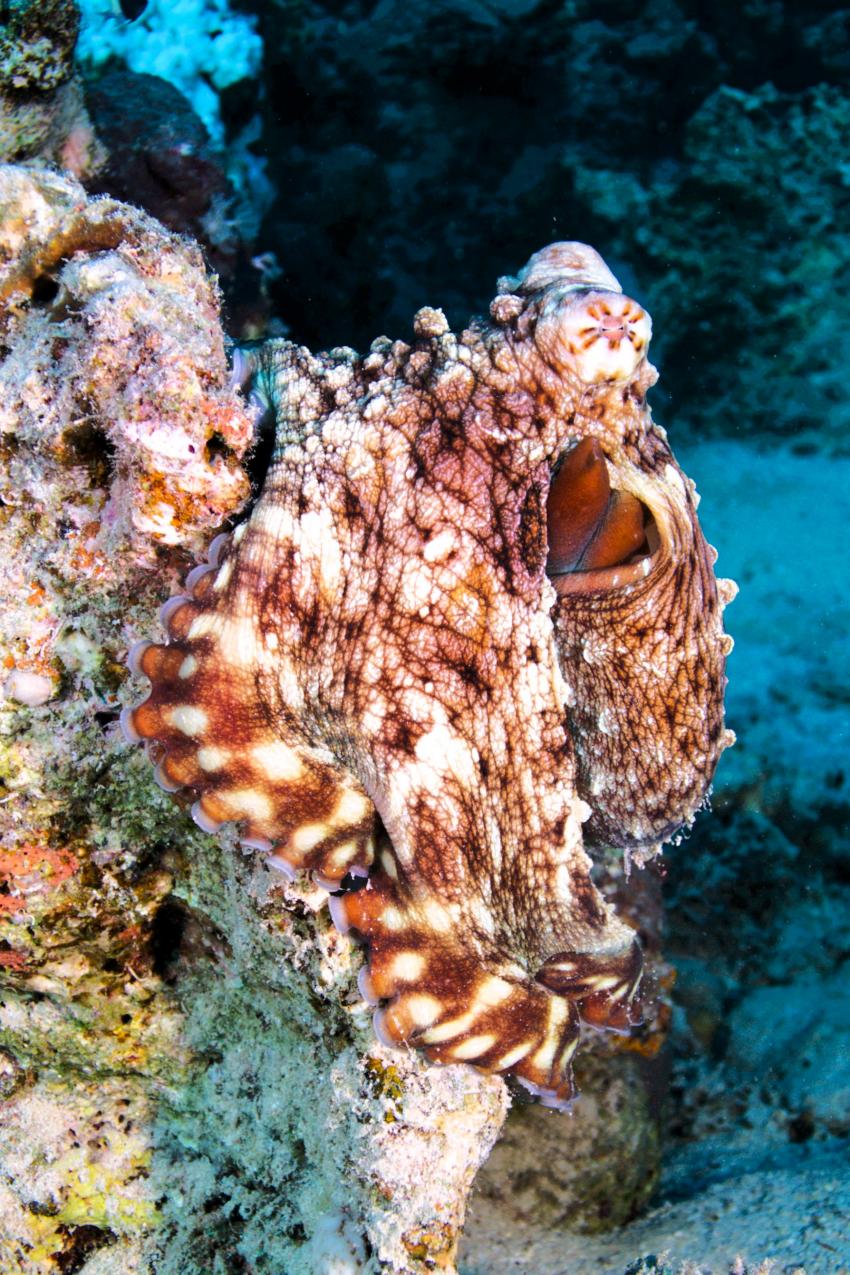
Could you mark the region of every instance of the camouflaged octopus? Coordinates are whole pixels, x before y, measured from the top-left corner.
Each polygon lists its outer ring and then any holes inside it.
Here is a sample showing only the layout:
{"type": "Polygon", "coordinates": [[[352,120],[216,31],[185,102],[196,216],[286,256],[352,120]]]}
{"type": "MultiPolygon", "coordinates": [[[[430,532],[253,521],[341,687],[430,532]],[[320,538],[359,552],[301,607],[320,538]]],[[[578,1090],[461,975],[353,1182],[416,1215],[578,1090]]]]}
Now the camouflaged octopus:
{"type": "Polygon", "coordinates": [[[614,846],[645,854],[693,818],[731,733],[723,729],[724,662],[730,646],[720,616],[735,587],[713,576],[714,557],[696,522],[694,485],[683,476],[644,401],[658,375],[646,359],[651,323],[590,247],[560,242],[536,254],[517,278],[501,280],[490,318],[455,336],[439,309],[417,312],[412,345],[379,338],[364,358],[344,347],[319,356],[280,340],[238,360],[276,411],[276,447],[263,491],[248,521],[215,541],[209,558],[163,610],[168,643],[137,645],[129,663],[152,682],[149,698],[123,715],[129,738],[148,741],[162,786],[194,794],[193,816],[208,831],[235,820],[243,840],[288,873],[309,869],[328,888],[334,923],[362,936],[369,958],[359,983],[383,1040],[417,1046],[432,1060],[513,1074],[552,1106],[568,1102],[580,1024],[622,1029],[637,1018],[640,946],[593,885],[586,846],[614,846]]]}

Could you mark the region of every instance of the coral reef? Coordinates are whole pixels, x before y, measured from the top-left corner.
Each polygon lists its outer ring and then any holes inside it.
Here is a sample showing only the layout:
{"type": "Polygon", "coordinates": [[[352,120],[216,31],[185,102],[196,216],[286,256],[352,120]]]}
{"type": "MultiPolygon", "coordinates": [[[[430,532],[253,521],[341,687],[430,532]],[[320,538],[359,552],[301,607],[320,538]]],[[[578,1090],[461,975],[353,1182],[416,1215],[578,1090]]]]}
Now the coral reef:
{"type": "Polygon", "coordinates": [[[697,434],[726,433],[744,419],[747,431],[792,435],[798,446],[813,445],[828,437],[843,450],[850,421],[843,388],[845,369],[832,348],[827,327],[832,289],[844,290],[850,279],[850,247],[843,229],[849,196],[831,157],[841,152],[850,122],[850,98],[845,87],[822,85],[797,93],[782,93],[769,84],[746,91],[724,86],[710,96],[684,128],[682,164],[651,183],[586,164],[575,175],[576,192],[610,232],[614,252],[627,253],[636,239],[660,333],[667,332],[659,355],[671,375],[666,387],[678,404],[685,400],[687,418],[697,434]],[[733,371],[718,388],[713,369],[689,357],[694,336],[675,323],[685,296],[717,361],[733,371]],[[761,393],[765,370],[769,369],[770,393],[761,393]],[[685,210],[685,216],[669,217],[669,207],[685,210]]]}
{"type": "Polygon", "coordinates": [[[157,76],[187,97],[193,109],[218,144],[225,140],[220,100],[222,93],[243,81],[256,80],[262,59],[262,42],[256,30],[256,19],[232,9],[226,0],[150,0],[137,20],[129,23],[98,0],[81,0],[79,7],[82,17],[79,52],[82,63],[98,67],[115,58],[123,62],[134,72],[157,76]]]}
{"type": "Polygon", "coordinates": [[[147,1225],[156,1210],[144,1183],[151,1148],[144,1128],[150,1084],[172,1082],[185,1071],[188,1055],[179,1038],[179,1012],[156,973],[150,935],[171,884],[159,860],[173,833],[137,764],[116,747],[113,728],[129,631],[154,608],[159,578],[182,562],[180,545],[200,545],[229,509],[247,497],[248,484],[239,462],[253,439],[253,425],[228,383],[215,294],[197,253],[134,210],[105,199],[91,205],[79,185],[48,173],[7,167],[0,170],[0,321],[2,332],[0,440],[3,551],[0,572],[4,602],[0,655],[5,696],[0,729],[4,819],[0,842],[0,959],[5,970],[0,1035],[14,1096],[5,1136],[4,1271],[64,1270],[79,1246],[118,1242],[147,1225]],[[32,1176],[25,1153],[52,1163],[51,1173],[32,1176]]]}
{"type": "Polygon", "coordinates": [[[335,1263],[397,1271],[450,1270],[471,1178],[498,1131],[507,1103],[504,1085],[459,1067],[434,1070],[373,1043],[368,1008],[356,989],[357,952],[328,923],[320,889],[296,890],[262,864],[208,838],[155,787],[145,760],[125,746],[117,727],[128,645],[152,626],[157,604],[220,524],[249,494],[245,460],[255,439],[254,420],[229,382],[216,295],[197,250],[134,209],[108,199],[89,201],[77,183],[49,173],[9,166],[0,170],[0,328],[2,332],[2,583],[0,757],[4,822],[0,840],[1,1081],[8,1104],[1,1147],[0,1258],[9,1275],[46,1275],[85,1267],[102,1272],[211,1270],[225,1253],[250,1252],[254,1270],[309,1275],[335,1263]]]}
{"type": "MultiPolygon", "coordinates": [[[[259,310],[258,270],[250,266],[247,246],[243,243],[236,196],[228,180],[223,157],[212,148],[206,129],[182,94],[163,79],[113,66],[86,81],[86,100],[99,138],[108,153],[95,178],[86,182],[89,193],[105,193],[143,208],[171,230],[190,235],[206,248],[209,263],[219,276],[222,287],[231,293],[242,284],[242,293],[254,287],[254,309],[259,310]],[[250,282],[236,279],[236,275],[248,275],[250,282]]],[[[236,316],[230,311],[231,328],[236,316]]]]}
{"type": "Polygon", "coordinates": [[[845,289],[848,269],[845,179],[848,104],[845,45],[850,9],[787,3],[698,4],[696,0],[656,0],[638,9],[576,0],[563,4],[385,1],[366,10],[353,0],[254,5],[266,51],[264,138],[267,153],[275,157],[276,203],[264,225],[264,246],[276,251],[286,274],[274,286],[276,309],[306,343],[365,342],[380,322],[399,332],[423,295],[437,295],[454,324],[487,301],[476,281],[493,277],[505,259],[523,260],[532,246],[568,234],[595,244],[633,292],[637,286],[659,329],[654,352],[664,378],[654,404],[663,424],[665,396],[674,400],[677,436],[763,431],[816,438],[826,428],[835,447],[847,447],[843,357],[830,337],[833,289],[845,289]]]}
{"type": "MultiPolygon", "coordinates": [[[[256,153],[260,127],[256,112],[262,47],[249,18],[229,11],[227,4],[150,4],[136,23],[119,20],[98,1],[82,5],[83,22],[79,48],[86,103],[100,144],[100,162],[84,180],[90,193],[105,193],[143,208],[170,229],[189,235],[203,245],[226,297],[229,332],[249,340],[265,334],[270,318],[265,286],[280,271],[272,253],[256,253],[254,246],[261,219],[272,197],[264,157],[256,153]]],[[[277,322],[272,329],[280,335],[286,326],[277,322]]]]}
{"type": "Polygon", "coordinates": [[[79,14],[74,0],[10,0],[0,33],[0,162],[34,160],[63,167],[82,179],[95,172],[103,158],[102,149],[96,139],[84,103],[82,88],[73,66],[79,26],[79,14]]]}

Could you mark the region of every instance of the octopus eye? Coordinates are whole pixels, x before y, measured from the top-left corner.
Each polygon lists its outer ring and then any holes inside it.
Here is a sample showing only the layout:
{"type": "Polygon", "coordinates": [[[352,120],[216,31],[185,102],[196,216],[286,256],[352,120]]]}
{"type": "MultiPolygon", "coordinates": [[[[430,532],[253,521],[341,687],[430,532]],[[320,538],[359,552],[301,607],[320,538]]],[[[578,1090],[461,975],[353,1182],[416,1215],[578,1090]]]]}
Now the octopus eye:
{"type": "Polygon", "coordinates": [[[547,572],[558,594],[584,592],[631,583],[648,575],[651,558],[659,539],[656,524],[648,508],[634,495],[611,488],[608,466],[601,448],[594,439],[584,439],[566,455],[551,484],[547,504],[548,557],[547,572]]]}
{"type": "Polygon", "coordinates": [[[561,305],[547,334],[545,325],[540,337],[552,346],[551,352],[561,364],[586,384],[621,383],[630,380],[646,354],[651,336],[651,322],[647,313],[633,300],[618,293],[589,292],[575,295],[570,303],[561,305]]]}

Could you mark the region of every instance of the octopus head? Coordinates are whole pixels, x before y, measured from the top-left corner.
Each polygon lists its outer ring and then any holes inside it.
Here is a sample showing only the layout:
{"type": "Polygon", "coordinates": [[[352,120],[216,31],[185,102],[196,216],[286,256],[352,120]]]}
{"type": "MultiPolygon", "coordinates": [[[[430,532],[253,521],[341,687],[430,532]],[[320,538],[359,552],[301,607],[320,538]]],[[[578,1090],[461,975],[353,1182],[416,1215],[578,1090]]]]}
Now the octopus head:
{"type": "Polygon", "coordinates": [[[650,317],[638,303],[623,294],[618,282],[595,251],[579,243],[554,244],[534,256],[516,278],[499,281],[503,288],[512,287],[521,296],[540,294],[540,306],[534,334],[535,345],[549,365],[587,385],[624,384],[633,379],[647,352],[652,332],[650,317]]]}
{"type": "Polygon", "coordinates": [[[551,361],[570,371],[580,380],[588,384],[607,382],[624,383],[631,379],[647,350],[651,334],[651,322],[645,311],[630,298],[611,292],[591,291],[577,294],[566,304],[561,299],[553,316],[544,315],[537,332],[538,348],[545,349],[551,361]]]}

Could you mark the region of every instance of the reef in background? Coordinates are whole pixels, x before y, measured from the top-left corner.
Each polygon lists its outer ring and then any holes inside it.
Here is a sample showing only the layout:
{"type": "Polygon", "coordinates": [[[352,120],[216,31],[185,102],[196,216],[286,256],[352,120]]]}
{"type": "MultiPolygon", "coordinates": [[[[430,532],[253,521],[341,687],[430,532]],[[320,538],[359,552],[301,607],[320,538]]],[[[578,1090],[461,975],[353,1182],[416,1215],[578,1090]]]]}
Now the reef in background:
{"type": "Polygon", "coordinates": [[[846,449],[847,417],[843,356],[832,336],[833,296],[847,290],[850,259],[847,235],[846,139],[850,109],[846,80],[850,7],[828,12],[807,5],[657,0],[642,8],[580,0],[554,5],[538,0],[388,0],[365,9],[356,0],[253,4],[265,49],[262,138],[277,193],[262,230],[263,247],[277,253],[283,273],[272,286],[275,311],[309,344],[364,343],[381,326],[404,337],[409,317],[426,297],[438,295],[453,324],[487,303],[482,287],[509,259],[522,260],[540,243],[574,237],[596,245],[630,291],[646,304],[657,326],[654,355],[663,375],[654,410],[694,436],[766,431],[846,449]]]}
{"type": "Polygon", "coordinates": [[[229,334],[250,338],[264,335],[270,316],[264,288],[280,269],[271,253],[257,255],[255,244],[262,218],[273,198],[267,160],[260,145],[263,47],[255,18],[230,6],[227,0],[150,0],[136,20],[128,23],[106,0],[82,0],[78,56],[88,108],[109,157],[87,189],[107,192],[141,206],[170,228],[188,233],[204,245],[226,295],[229,334]]]}

